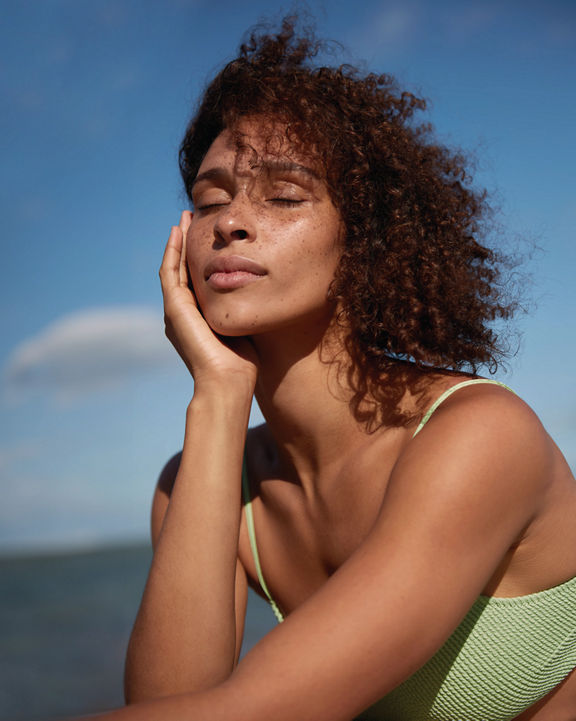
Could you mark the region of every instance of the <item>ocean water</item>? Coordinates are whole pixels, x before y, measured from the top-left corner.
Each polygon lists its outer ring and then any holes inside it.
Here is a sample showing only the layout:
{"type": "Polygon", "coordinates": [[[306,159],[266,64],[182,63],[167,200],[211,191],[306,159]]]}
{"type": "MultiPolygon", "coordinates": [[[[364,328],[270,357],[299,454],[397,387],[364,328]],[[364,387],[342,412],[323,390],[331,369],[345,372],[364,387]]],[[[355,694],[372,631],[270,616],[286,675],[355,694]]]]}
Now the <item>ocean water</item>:
{"type": "MultiPolygon", "coordinates": [[[[46,721],[118,707],[123,704],[122,679],[125,651],[146,578],[152,552],[146,545],[58,555],[0,557],[0,721],[46,721]]],[[[244,652],[276,624],[273,615],[267,604],[250,592],[244,643],[244,652]]]]}

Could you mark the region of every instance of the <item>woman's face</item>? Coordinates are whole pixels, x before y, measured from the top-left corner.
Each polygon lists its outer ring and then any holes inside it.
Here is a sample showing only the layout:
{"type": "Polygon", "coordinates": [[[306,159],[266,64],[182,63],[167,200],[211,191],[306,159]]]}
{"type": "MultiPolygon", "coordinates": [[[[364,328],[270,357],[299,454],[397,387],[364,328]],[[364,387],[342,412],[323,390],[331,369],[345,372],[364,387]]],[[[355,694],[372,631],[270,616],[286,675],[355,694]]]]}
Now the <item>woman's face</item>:
{"type": "Polygon", "coordinates": [[[325,182],[316,174],[312,160],[294,152],[283,138],[282,129],[278,127],[278,146],[273,154],[267,153],[258,120],[247,120],[240,125],[241,143],[238,134],[226,130],[213,142],[200,167],[192,191],[194,214],[186,239],[187,262],[195,293],[206,320],[215,332],[228,336],[251,335],[299,324],[326,323],[334,312],[334,304],[327,300],[327,293],[340,258],[342,225],[339,213],[329,197],[325,182]]]}

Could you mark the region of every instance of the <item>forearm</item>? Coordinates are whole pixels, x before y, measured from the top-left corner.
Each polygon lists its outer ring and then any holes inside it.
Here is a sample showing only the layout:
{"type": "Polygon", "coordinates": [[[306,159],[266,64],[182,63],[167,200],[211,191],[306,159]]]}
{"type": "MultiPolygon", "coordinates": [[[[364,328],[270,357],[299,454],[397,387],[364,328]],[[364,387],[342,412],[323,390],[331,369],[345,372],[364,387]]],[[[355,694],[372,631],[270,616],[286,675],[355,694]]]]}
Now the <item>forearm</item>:
{"type": "Polygon", "coordinates": [[[93,714],[69,721],[212,721],[216,721],[218,717],[228,719],[233,718],[233,710],[219,687],[206,691],[189,694],[184,694],[146,701],[103,713],[93,714]]]}
{"type": "Polygon", "coordinates": [[[207,688],[225,679],[234,667],[236,641],[235,622],[235,577],[241,504],[240,481],[244,444],[250,407],[250,393],[217,392],[196,394],[188,409],[182,458],[160,535],[143,598],[129,646],[126,667],[126,697],[129,702],[207,688]]]}

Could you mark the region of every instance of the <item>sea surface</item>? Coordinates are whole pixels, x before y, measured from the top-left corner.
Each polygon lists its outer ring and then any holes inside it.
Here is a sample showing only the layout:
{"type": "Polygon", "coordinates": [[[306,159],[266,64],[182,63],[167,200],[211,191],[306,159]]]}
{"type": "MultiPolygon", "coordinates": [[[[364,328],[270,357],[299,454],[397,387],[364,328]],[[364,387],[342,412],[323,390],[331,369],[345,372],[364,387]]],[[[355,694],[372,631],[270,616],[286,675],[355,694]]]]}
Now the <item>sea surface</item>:
{"type": "MultiPolygon", "coordinates": [[[[47,721],[114,708],[123,705],[122,680],[125,651],[146,578],[151,556],[149,546],[141,545],[70,554],[0,557],[0,721],[47,721]]],[[[243,651],[248,649],[276,623],[272,612],[266,603],[250,592],[243,651]]]]}

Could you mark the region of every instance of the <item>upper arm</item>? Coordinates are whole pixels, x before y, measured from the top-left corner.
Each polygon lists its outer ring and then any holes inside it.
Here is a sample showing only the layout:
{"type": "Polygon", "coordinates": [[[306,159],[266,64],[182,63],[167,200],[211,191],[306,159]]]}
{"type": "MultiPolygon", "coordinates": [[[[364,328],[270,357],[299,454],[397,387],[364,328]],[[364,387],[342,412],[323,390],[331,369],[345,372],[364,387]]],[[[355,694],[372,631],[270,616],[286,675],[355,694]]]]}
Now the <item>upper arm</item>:
{"type": "Polygon", "coordinates": [[[230,693],[240,692],[248,698],[258,697],[246,718],[309,719],[332,721],[350,719],[411,675],[436,652],[460,622],[508,550],[537,512],[542,499],[542,480],[550,462],[547,437],[530,411],[517,398],[506,398],[504,393],[476,394],[477,402],[460,399],[449,405],[409,444],[396,466],[378,520],[365,542],[322,588],[259,643],[245,658],[230,681],[230,693]]]}

